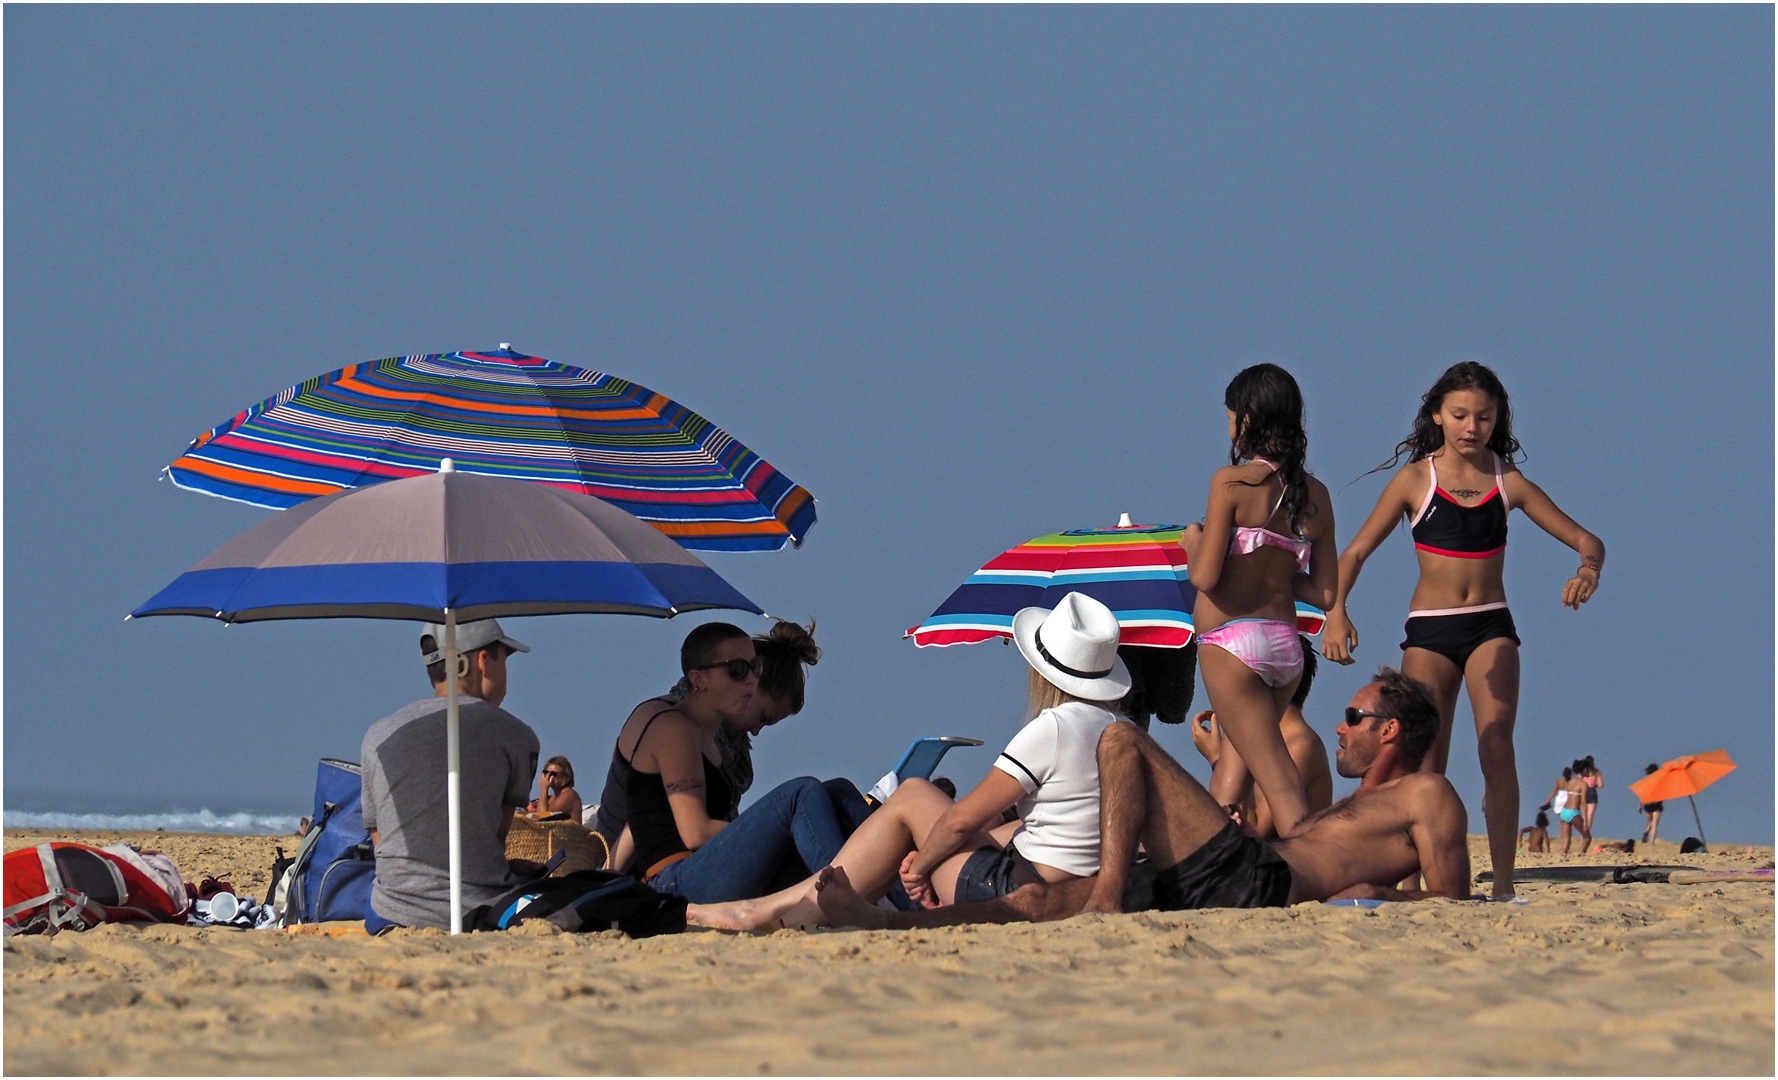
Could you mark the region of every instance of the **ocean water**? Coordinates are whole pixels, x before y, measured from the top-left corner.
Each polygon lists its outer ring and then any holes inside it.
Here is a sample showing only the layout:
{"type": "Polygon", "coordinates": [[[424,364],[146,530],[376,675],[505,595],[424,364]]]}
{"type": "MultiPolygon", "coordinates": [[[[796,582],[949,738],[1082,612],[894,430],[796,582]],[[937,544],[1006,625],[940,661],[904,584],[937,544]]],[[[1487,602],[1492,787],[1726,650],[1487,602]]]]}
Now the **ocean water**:
{"type": "Polygon", "coordinates": [[[296,816],[265,815],[242,812],[220,814],[204,809],[195,812],[179,811],[166,813],[124,814],[6,811],[0,814],[5,828],[153,831],[288,835],[296,831],[300,819],[296,816]]]}

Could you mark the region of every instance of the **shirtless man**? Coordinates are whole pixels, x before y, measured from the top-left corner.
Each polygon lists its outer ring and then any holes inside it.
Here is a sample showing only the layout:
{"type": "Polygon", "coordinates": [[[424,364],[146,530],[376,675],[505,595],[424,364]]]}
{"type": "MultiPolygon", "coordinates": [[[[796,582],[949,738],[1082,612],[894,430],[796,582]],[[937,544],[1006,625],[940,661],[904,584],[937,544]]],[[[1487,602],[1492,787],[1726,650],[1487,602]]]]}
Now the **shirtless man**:
{"type": "MultiPolygon", "coordinates": [[[[1290,703],[1281,714],[1280,727],[1287,750],[1303,781],[1309,812],[1314,813],[1327,808],[1332,802],[1333,780],[1324,743],[1308,724],[1302,711],[1316,675],[1317,653],[1305,636],[1302,640],[1305,664],[1302,675],[1290,703]]],[[[1194,746],[1213,768],[1223,754],[1233,752],[1230,743],[1223,737],[1214,712],[1206,710],[1193,716],[1191,730],[1194,746]]],[[[1242,821],[1250,824],[1261,838],[1275,837],[1277,832],[1265,797],[1249,777],[1239,807],[1242,821]]]]}
{"type": "Polygon", "coordinates": [[[1437,709],[1423,686],[1386,667],[1354,699],[1338,729],[1337,766],[1341,776],[1363,778],[1359,791],[1306,820],[1289,839],[1266,842],[1248,835],[1232,823],[1203,787],[1148,736],[1128,724],[1108,728],[1100,743],[1102,870],[1096,878],[1026,887],[997,900],[911,913],[889,913],[869,904],[836,872],[827,873],[818,897],[829,924],[903,929],[973,922],[1045,921],[1088,911],[1122,912],[1127,900],[1151,892],[1150,906],[1162,910],[1226,906],[1258,907],[1347,898],[1403,900],[1470,895],[1466,810],[1448,779],[1416,768],[1440,729],[1437,709]],[[1127,891],[1137,839],[1147,848],[1153,870],[1136,871],[1137,887],[1127,891]],[[1406,893],[1390,885],[1416,872],[1424,874],[1427,890],[1406,893]]]}

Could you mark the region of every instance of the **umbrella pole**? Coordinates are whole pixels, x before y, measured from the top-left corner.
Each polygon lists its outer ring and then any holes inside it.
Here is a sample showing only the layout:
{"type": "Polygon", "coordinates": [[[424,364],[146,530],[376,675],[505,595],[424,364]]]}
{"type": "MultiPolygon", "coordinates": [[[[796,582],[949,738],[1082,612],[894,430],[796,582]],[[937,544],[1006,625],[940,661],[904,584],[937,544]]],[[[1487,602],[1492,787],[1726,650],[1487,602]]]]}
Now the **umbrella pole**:
{"type": "Polygon", "coordinates": [[[1698,828],[1700,844],[1703,845],[1702,850],[1708,852],[1707,843],[1701,822],[1701,818],[1698,813],[1693,796],[1688,795],[1688,800],[1694,813],[1694,818],[1698,828]]]}
{"type": "Polygon", "coordinates": [[[445,610],[445,656],[448,686],[447,697],[447,796],[448,814],[450,933],[456,935],[462,932],[462,888],[460,796],[459,697],[459,656],[456,637],[456,617],[453,609],[445,610]]]}

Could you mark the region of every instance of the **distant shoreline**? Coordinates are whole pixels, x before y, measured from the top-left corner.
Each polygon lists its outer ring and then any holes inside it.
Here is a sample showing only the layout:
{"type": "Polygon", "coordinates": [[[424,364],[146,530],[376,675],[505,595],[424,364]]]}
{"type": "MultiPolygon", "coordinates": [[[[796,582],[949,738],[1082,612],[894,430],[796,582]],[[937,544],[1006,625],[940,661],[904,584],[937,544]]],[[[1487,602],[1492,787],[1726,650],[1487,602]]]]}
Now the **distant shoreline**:
{"type": "Polygon", "coordinates": [[[26,829],[74,831],[178,832],[230,835],[286,835],[295,833],[302,816],[293,814],[261,814],[244,811],[219,814],[207,809],[134,814],[84,813],[23,811],[8,809],[0,813],[0,826],[7,830],[26,829]]]}

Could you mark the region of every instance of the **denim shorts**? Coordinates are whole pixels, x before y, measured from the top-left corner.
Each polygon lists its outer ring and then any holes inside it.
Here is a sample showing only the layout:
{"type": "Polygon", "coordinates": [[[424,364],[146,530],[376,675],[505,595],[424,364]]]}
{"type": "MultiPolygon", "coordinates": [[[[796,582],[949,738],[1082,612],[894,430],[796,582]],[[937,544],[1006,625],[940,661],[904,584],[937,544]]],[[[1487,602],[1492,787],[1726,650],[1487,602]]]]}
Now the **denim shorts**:
{"type": "Polygon", "coordinates": [[[1003,850],[987,847],[977,849],[966,861],[957,878],[954,897],[954,903],[989,900],[1006,895],[1025,883],[1015,879],[1014,872],[1016,867],[1022,867],[1031,878],[1041,880],[1034,866],[1009,843],[1003,850]]]}

